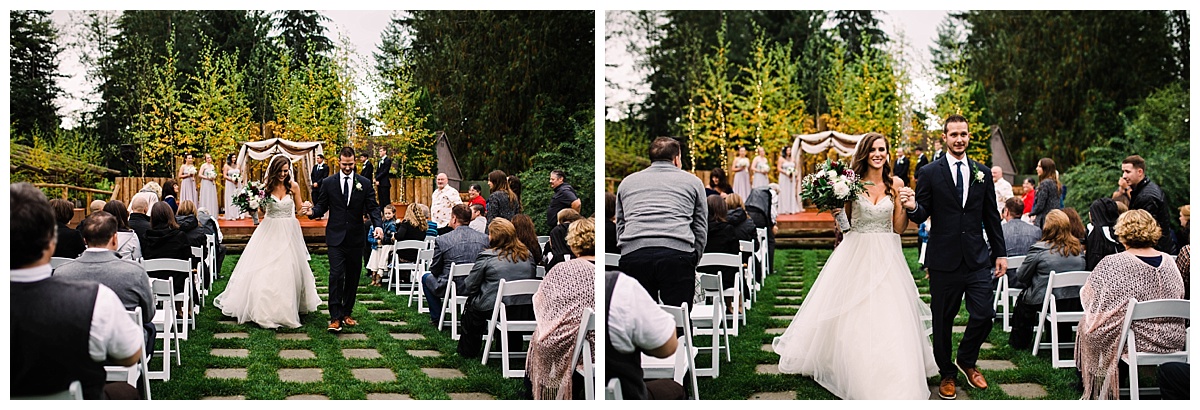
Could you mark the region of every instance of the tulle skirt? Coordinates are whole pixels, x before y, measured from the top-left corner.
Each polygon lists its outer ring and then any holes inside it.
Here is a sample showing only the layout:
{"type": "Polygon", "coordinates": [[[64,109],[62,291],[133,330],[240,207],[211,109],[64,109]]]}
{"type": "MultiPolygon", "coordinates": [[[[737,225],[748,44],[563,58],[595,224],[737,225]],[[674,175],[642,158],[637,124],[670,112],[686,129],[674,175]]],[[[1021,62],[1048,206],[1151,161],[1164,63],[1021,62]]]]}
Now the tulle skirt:
{"type": "Polygon", "coordinates": [[[214,304],[224,315],[236,318],[239,323],[254,322],[264,328],[276,328],[281,326],[295,328],[300,326],[299,313],[314,312],[321,302],[316,289],[314,276],[308,262],[309,257],[298,220],[293,217],[281,218],[268,217],[263,219],[254,232],[237,264],[223,293],[214,300],[214,304]]]}
{"type": "Polygon", "coordinates": [[[746,200],[751,190],[749,170],[734,172],[733,187],[734,193],[738,194],[743,200],[746,200]]]}
{"type": "Polygon", "coordinates": [[[792,214],[800,212],[800,206],[796,186],[791,177],[783,173],[779,173],[778,178],[780,189],[779,214],[792,214]]]}
{"type": "Polygon", "coordinates": [[[808,375],[835,395],[844,399],[929,399],[930,393],[927,378],[938,374],[929,337],[929,308],[921,302],[911,274],[901,252],[899,235],[888,233],[866,233],[850,232],[831,256],[784,334],[773,339],[773,350],[781,356],[779,366],[780,372],[808,375]]]}
{"type": "Polygon", "coordinates": [[[201,183],[199,193],[199,200],[196,204],[198,208],[205,208],[210,215],[216,215],[219,211],[219,200],[216,186],[214,181],[204,180],[201,183]]]}

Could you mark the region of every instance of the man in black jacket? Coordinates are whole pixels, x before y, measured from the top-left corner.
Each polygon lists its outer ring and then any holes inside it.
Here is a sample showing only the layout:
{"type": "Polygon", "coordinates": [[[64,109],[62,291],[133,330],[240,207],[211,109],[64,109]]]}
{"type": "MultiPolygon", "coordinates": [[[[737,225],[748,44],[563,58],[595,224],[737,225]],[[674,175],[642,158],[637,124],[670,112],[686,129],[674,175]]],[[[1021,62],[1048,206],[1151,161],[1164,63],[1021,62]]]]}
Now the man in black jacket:
{"type": "Polygon", "coordinates": [[[323,154],[316,154],[316,165],[314,165],[310,173],[311,197],[312,201],[316,199],[316,193],[319,191],[322,181],[329,176],[329,168],[325,161],[323,154]]]}
{"type": "Polygon", "coordinates": [[[387,156],[386,148],[381,147],[379,150],[380,159],[374,175],[374,184],[377,189],[377,193],[378,203],[381,208],[391,204],[390,191],[390,180],[393,176],[391,172],[392,164],[391,158],[387,156]]]}
{"type": "Polygon", "coordinates": [[[1132,155],[1122,160],[1122,177],[1131,187],[1131,200],[1129,210],[1142,209],[1151,214],[1162,230],[1162,235],[1154,248],[1162,252],[1173,254],[1177,252],[1175,248],[1165,196],[1160,187],[1145,176],[1145,162],[1143,158],[1137,155],[1132,155]]]}

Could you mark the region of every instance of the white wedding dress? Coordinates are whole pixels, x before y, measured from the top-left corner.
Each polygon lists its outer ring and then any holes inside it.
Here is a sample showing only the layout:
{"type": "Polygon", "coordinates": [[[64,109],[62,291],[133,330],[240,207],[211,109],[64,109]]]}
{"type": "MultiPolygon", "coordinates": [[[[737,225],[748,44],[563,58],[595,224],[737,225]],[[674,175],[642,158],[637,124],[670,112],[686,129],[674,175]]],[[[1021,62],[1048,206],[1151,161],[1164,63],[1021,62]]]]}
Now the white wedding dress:
{"type": "Polygon", "coordinates": [[[931,396],[927,379],[938,373],[927,331],[930,327],[929,309],[920,299],[911,273],[901,251],[900,236],[893,232],[893,201],[887,196],[874,205],[864,195],[852,205],[852,228],[829,258],[784,334],[773,339],[773,350],[780,355],[779,370],[784,373],[808,375],[839,398],[847,399],[927,399],[931,396]]]}
{"type": "Polygon", "coordinates": [[[247,244],[237,264],[223,293],[214,300],[214,304],[224,315],[237,318],[238,323],[254,322],[264,328],[276,328],[281,326],[295,328],[300,326],[299,313],[314,312],[321,302],[316,289],[314,275],[309,265],[309,256],[298,220],[295,215],[295,202],[289,194],[266,205],[266,216],[257,227],[247,244]]]}

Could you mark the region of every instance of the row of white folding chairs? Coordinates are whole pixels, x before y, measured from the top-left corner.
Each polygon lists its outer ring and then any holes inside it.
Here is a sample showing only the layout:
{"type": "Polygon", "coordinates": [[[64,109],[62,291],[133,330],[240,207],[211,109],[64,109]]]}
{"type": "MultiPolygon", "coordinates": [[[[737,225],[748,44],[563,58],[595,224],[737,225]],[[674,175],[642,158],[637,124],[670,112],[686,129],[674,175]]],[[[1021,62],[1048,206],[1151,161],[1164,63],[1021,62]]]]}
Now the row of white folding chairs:
{"type": "MultiPolygon", "coordinates": [[[[1015,303],[1017,297],[1023,289],[1017,288],[1013,288],[1009,282],[1008,275],[1006,274],[998,278],[994,296],[993,306],[998,312],[997,316],[1001,318],[1003,323],[1002,328],[1005,332],[1011,332],[1011,310],[1015,303]]],[[[1014,272],[1023,264],[1026,256],[1015,256],[1007,258],[1007,263],[1008,269],[1014,272]]]]}
{"type": "Polygon", "coordinates": [[[174,278],[162,279],[150,278],[151,290],[155,297],[156,310],[154,315],[153,322],[157,331],[157,340],[162,340],[163,345],[161,351],[155,353],[162,358],[162,369],[148,371],[151,379],[162,380],[166,381],[170,380],[171,354],[173,350],[176,365],[181,365],[181,357],[180,346],[181,340],[186,340],[186,333],[189,325],[194,325],[194,320],[188,320],[188,302],[192,288],[191,264],[190,260],[170,259],[147,259],[143,263],[148,271],[186,272],[189,276],[185,283],[184,293],[178,294],[174,292],[174,278]],[[184,318],[177,318],[176,307],[176,301],[183,301],[184,309],[184,318]]]}
{"type": "Polygon", "coordinates": [[[395,242],[392,252],[388,257],[390,262],[387,290],[394,291],[396,295],[402,295],[400,283],[401,272],[408,272],[410,280],[408,290],[410,299],[409,306],[411,306],[412,301],[415,291],[419,286],[419,276],[428,270],[428,266],[432,261],[432,252],[434,248],[434,242],[432,238],[425,240],[406,240],[395,242]],[[415,250],[418,254],[417,260],[412,262],[402,262],[399,258],[399,252],[405,250],[415,250]],[[428,253],[421,253],[427,249],[428,253]],[[421,257],[428,254],[428,258],[421,257]]]}
{"type": "MultiPolygon", "coordinates": [[[[699,350],[693,345],[692,324],[689,318],[688,304],[685,303],[679,307],[660,305],[661,309],[673,317],[675,327],[683,329],[685,335],[679,335],[676,351],[669,356],[662,358],[653,357],[642,352],[641,357],[641,362],[643,373],[643,378],[648,380],[657,379],[672,379],[681,385],[685,386],[685,377],[690,378],[691,392],[691,399],[700,400],[699,394],[695,359],[699,350]]],[[[615,387],[613,396],[620,394],[619,382],[615,387]]],[[[610,381],[609,388],[614,388],[614,385],[610,381]]]]}
{"type": "Polygon", "coordinates": [[[1080,287],[1084,285],[1090,273],[1089,271],[1074,271],[1057,273],[1051,270],[1041,306],[1032,347],[1032,354],[1036,356],[1040,348],[1050,348],[1052,366],[1056,368],[1076,367],[1074,359],[1064,359],[1060,357],[1060,348],[1074,348],[1074,343],[1060,343],[1059,324],[1069,323],[1077,325],[1083,316],[1083,311],[1058,311],[1054,290],[1072,287],[1080,287]],[[1048,328],[1051,339],[1049,343],[1041,342],[1042,335],[1048,328]]]}

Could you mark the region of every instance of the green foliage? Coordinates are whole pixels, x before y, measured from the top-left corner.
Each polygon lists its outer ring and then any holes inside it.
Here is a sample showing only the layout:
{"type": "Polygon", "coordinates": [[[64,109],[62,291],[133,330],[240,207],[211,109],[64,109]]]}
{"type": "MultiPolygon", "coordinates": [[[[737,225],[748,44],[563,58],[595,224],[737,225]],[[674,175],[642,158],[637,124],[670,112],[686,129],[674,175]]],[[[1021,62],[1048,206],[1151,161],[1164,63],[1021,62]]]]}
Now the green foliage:
{"type": "MultiPolygon", "coordinates": [[[[58,108],[54,101],[63,92],[56,82],[62,76],[59,72],[57,59],[62,48],[56,44],[58,34],[49,17],[50,11],[26,10],[12,10],[10,14],[10,62],[9,111],[10,137],[29,135],[36,130],[51,132],[58,128],[60,120],[57,113],[58,108]]],[[[18,142],[28,144],[33,141],[22,140],[18,142]]]]}
{"type": "Polygon", "coordinates": [[[435,175],[437,171],[437,160],[435,150],[436,134],[426,127],[428,117],[419,105],[424,93],[412,83],[410,72],[401,67],[391,67],[392,71],[381,75],[381,89],[383,94],[373,117],[374,121],[380,124],[386,136],[376,139],[375,143],[385,146],[399,161],[398,166],[404,176],[428,176],[435,175]]]}
{"type": "Polygon", "coordinates": [[[605,121],[605,148],[604,152],[605,160],[605,177],[614,178],[619,178],[642,169],[650,165],[647,154],[648,148],[651,140],[643,123],[630,118],[617,121],[605,121]]]}
{"type": "Polygon", "coordinates": [[[554,192],[547,183],[551,170],[560,169],[567,173],[566,181],[574,188],[581,202],[580,213],[586,217],[594,214],[595,160],[595,145],[594,116],[591,110],[582,110],[571,115],[567,121],[573,132],[568,137],[561,139],[556,148],[549,150],[543,150],[534,155],[529,168],[517,174],[523,183],[523,190],[520,198],[524,215],[530,215],[539,233],[548,234],[551,227],[546,227],[544,213],[554,192]]]}
{"type": "Polygon", "coordinates": [[[181,75],[176,66],[178,54],[173,47],[173,40],[168,40],[167,52],[151,66],[152,77],[149,79],[151,90],[138,101],[139,111],[132,133],[141,158],[140,176],[145,176],[149,170],[159,173],[171,173],[174,157],[194,148],[196,144],[196,136],[182,133],[183,113],[185,106],[182,100],[182,92],[178,86],[181,75]]]}
{"type": "Polygon", "coordinates": [[[1083,151],[1084,161],[1062,174],[1063,183],[1068,186],[1066,206],[1076,208],[1085,219],[1091,202],[1099,198],[1111,196],[1121,176],[1121,161],[1129,155],[1138,154],[1146,160],[1146,176],[1159,185],[1165,194],[1167,206],[1171,214],[1175,214],[1178,207],[1189,202],[1190,182],[1188,177],[1189,173],[1190,159],[1188,155],[1180,155],[1189,151],[1189,115],[1190,99],[1187,88],[1182,83],[1174,83],[1157,91],[1119,116],[1124,124],[1124,134],[1112,137],[1083,151]]]}
{"type": "Polygon", "coordinates": [[[242,90],[243,74],[236,69],[234,57],[225,53],[214,55],[213,47],[205,47],[200,54],[199,74],[190,79],[191,88],[189,94],[196,103],[185,106],[183,132],[196,136],[201,152],[209,153],[220,162],[228,154],[237,152],[241,143],[246,141],[251,127],[251,112],[242,90]]]}
{"type": "Polygon", "coordinates": [[[824,122],[829,129],[851,134],[875,132],[894,138],[900,134],[902,120],[897,89],[897,80],[894,69],[896,63],[891,55],[882,50],[864,46],[863,53],[858,59],[850,61],[841,56],[845,55],[841,50],[841,45],[835,46],[835,52],[830,56],[828,73],[824,80],[824,88],[829,106],[829,113],[824,122]]]}
{"type": "MultiPolygon", "coordinates": [[[[957,21],[954,17],[950,16],[938,26],[938,38],[935,47],[930,47],[937,73],[937,83],[944,90],[935,96],[935,105],[933,113],[940,121],[952,114],[959,114],[967,118],[969,131],[972,136],[972,143],[968,145],[967,156],[986,165],[991,163],[990,129],[992,124],[988,119],[988,113],[983,103],[985,97],[983,85],[972,76],[970,63],[957,21]]],[[[934,133],[934,138],[941,138],[943,133],[939,131],[934,133]]]]}
{"type": "Polygon", "coordinates": [[[10,139],[11,150],[15,151],[22,146],[33,147],[20,160],[20,164],[50,173],[35,172],[23,168],[19,169],[11,176],[11,180],[35,183],[57,183],[101,189],[106,189],[104,177],[88,170],[77,168],[84,165],[101,165],[103,156],[101,148],[94,143],[94,139],[83,130],[77,129],[70,130],[56,129],[52,132],[37,132],[10,139]],[[18,141],[31,141],[31,144],[19,144],[18,141]]]}

